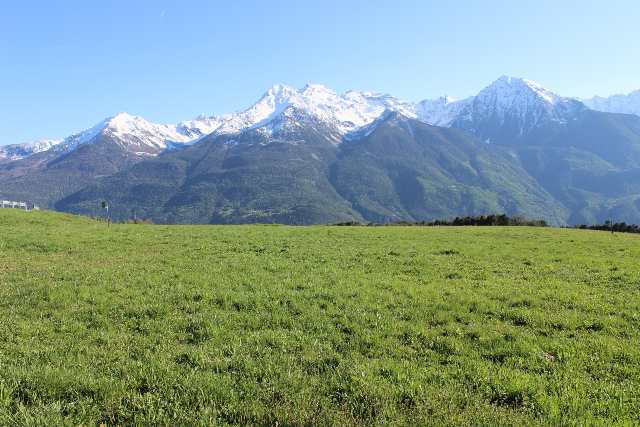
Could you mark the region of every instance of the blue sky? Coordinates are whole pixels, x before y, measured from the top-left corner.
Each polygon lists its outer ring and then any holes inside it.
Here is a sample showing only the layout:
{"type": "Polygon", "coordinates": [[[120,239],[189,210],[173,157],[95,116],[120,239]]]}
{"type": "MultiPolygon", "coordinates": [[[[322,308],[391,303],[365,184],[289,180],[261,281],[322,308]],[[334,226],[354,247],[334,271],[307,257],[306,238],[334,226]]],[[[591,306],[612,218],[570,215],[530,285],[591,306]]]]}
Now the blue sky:
{"type": "Polygon", "coordinates": [[[640,89],[640,1],[600,1],[578,0],[466,1],[389,0],[257,1],[167,1],[163,0],[43,1],[4,1],[0,19],[0,144],[24,142],[38,138],[64,137],[123,110],[157,122],[177,122],[204,113],[222,113],[245,108],[277,81],[301,87],[308,82],[322,83],[340,92],[350,89],[383,91],[411,101],[447,94],[456,97],[470,96],[503,74],[532,78],[555,92],[571,96],[606,95],[640,89]]]}

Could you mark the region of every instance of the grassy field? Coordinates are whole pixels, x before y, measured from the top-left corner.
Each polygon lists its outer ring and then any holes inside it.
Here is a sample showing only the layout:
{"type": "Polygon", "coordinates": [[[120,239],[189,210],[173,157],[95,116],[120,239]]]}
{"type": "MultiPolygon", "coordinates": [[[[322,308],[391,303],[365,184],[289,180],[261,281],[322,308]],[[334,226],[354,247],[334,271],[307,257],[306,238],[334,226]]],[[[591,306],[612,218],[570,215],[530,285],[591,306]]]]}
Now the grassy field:
{"type": "Polygon", "coordinates": [[[0,425],[425,425],[639,425],[640,414],[640,236],[560,229],[522,228],[468,228],[113,225],[109,228],[92,220],[48,212],[27,213],[0,209],[0,425]]]}

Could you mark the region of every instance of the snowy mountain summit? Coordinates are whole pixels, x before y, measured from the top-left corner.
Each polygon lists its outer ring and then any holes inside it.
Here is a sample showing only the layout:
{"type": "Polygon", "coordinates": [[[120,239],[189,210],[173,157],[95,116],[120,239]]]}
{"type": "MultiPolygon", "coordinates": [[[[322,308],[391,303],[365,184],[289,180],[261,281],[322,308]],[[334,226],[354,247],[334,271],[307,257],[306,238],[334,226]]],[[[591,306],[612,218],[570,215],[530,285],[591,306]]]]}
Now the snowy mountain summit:
{"type": "Polygon", "coordinates": [[[28,143],[7,145],[5,146],[0,146],[0,161],[10,161],[19,160],[32,155],[49,150],[50,149],[61,142],[61,140],[39,140],[37,141],[28,143]]]}
{"type": "Polygon", "coordinates": [[[537,83],[526,79],[502,76],[478,94],[461,113],[464,119],[491,118],[502,121],[517,120],[524,127],[533,126],[546,119],[565,123],[575,112],[584,107],[574,99],[562,97],[546,89],[537,83]]]}
{"type": "Polygon", "coordinates": [[[322,85],[310,84],[300,90],[284,85],[275,85],[255,104],[245,111],[224,117],[223,124],[214,132],[219,133],[233,133],[245,129],[263,126],[276,118],[287,108],[293,106],[334,125],[341,133],[346,134],[360,129],[372,123],[386,111],[398,112],[403,115],[432,125],[449,127],[455,123],[470,122],[497,121],[503,124],[508,121],[522,134],[546,121],[565,123],[584,107],[579,101],[559,96],[530,80],[503,76],[481,91],[477,96],[457,101],[450,97],[445,97],[413,103],[403,101],[390,95],[368,92],[350,91],[340,95],[322,85]]]}
{"type": "Polygon", "coordinates": [[[387,109],[391,109],[403,111],[407,114],[415,116],[412,104],[403,102],[391,96],[372,93],[351,91],[340,95],[324,86],[317,84],[309,84],[299,90],[286,85],[278,84],[273,86],[252,106],[241,112],[221,117],[221,125],[215,130],[215,134],[225,134],[234,133],[246,129],[261,127],[276,119],[287,109],[292,107],[305,112],[335,126],[343,134],[370,123],[387,109]]]}
{"type": "Polygon", "coordinates": [[[565,124],[587,107],[577,100],[560,96],[546,89],[537,83],[521,78],[503,76],[484,89],[464,106],[450,125],[469,131],[484,138],[488,142],[514,140],[524,137],[530,132],[541,127],[551,125],[555,126],[565,124]]]}
{"type": "Polygon", "coordinates": [[[189,126],[183,125],[166,125],[152,123],[141,117],[122,112],[106,119],[88,129],[68,137],[54,148],[59,151],[70,151],[84,144],[98,142],[102,140],[108,140],[117,144],[129,152],[139,155],[155,155],[171,146],[189,143],[203,134],[196,122],[189,126]]]}
{"type": "MultiPolygon", "coordinates": [[[[447,96],[424,100],[416,103],[403,101],[391,95],[371,92],[350,91],[340,94],[320,84],[308,84],[300,89],[282,84],[273,85],[252,105],[243,111],[222,115],[202,116],[175,124],[156,124],[134,115],[120,113],[61,141],[49,141],[0,147],[0,158],[4,161],[21,159],[35,153],[51,149],[61,152],[70,151],[83,144],[106,140],[114,142],[129,152],[140,156],[155,155],[167,150],[194,143],[206,135],[224,135],[259,128],[268,132],[288,126],[298,118],[313,118],[313,122],[322,123],[337,131],[338,138],[364,129],[387,111],[399,113],[403,116],[436,126],[455,127],[472,132],[488,142],[498,142],[521,137],[542,126],[565,124],[586,107],[578,100],[560,96],[529,80],[514,77],[502,76],[474,96],[459,101],[447,96]],[[297,113],[283,114],[293,108],[297,113]]],[[[609,98],[594,98],[585,101],[591,108],[606,111],[640,114],[640,91],[624,96],[620,95],[609,98]]]]}
{"type": "Polygon", "coordinates": [[[350,90],[341,95],[321,84],[308,84],[301,89],[281,84],[273,85],[254,105],[243,111],[219,117],[212,117],[208,119],[220,125],[212,132],[216,134],[227,134],[239,132],[245,129],[260,128],[278,119],[285,110],[292,107],[317,118],[336,128],[340,133],[345,134],[358,130],[372,123],[386,111],[398,112],[404,116],[420,120],[433,125],[448,126],[469,100],[457,101],[449,97],[443,97],[436,100],[427,100],[416,103],[407,102],[387,94],[350,90]]]}
{"type": "Polygon", "coordinates": [[[602,97],[598,96],[588,99],[582,100],[588,107],[594,110],[613,113],[632,114],[640,116],[640,89],[625,95],[621,94],[613,95],[609,97],[602,97]]]}
{"type": "Polygon", "coordinates": [[[446,127],[450,126],[453,121],[467,105],[471,102],[473,98],[469,98],[459,101],[447,96],[444,96],[434,100],[424,100],[416,104],[416,112],[417,118],[426,123],[437,126],[442,126],[446,127]]]}

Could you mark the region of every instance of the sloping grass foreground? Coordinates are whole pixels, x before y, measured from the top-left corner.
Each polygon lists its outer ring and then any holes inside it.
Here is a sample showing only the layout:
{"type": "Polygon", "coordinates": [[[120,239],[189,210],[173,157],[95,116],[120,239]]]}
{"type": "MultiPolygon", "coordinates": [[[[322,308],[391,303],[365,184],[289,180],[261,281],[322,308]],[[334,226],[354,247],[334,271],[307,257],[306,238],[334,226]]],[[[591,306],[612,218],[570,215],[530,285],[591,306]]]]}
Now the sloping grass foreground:
{"type": "Polygon", "coordinates": [[[0,210],[0,425],[387,425],[638,425],[640,414],[640,236],[579,230],[529,228],[202,226],[106,225],[87,219],[54,213],[0,210]]]}

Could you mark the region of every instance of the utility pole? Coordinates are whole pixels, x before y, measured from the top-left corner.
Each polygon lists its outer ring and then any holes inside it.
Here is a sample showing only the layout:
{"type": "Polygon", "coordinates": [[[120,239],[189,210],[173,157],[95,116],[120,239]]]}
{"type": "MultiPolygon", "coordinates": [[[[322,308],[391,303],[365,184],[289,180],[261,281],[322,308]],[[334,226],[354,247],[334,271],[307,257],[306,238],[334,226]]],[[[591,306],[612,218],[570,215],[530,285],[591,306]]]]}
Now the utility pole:
{"type": "Polygon", "coordinates": [[[108,228],[110,225],[110,219],[109,210],[109,206],[108,202],[103,200],[101,203],[102,208],[106,211],[106,216],[108,228]]]}

